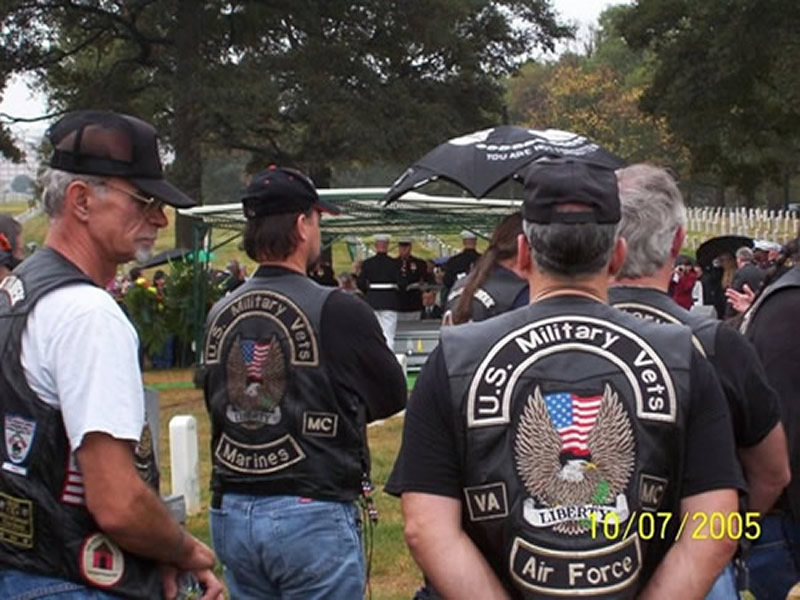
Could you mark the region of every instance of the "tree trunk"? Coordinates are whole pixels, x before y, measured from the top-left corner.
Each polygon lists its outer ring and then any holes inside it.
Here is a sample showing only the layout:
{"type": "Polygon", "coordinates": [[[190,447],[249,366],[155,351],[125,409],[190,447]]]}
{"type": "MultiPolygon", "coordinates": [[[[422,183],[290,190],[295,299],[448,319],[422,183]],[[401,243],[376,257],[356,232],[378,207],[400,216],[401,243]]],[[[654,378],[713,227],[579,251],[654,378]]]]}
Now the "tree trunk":
{"type": "MultiPolygon", "coordinates": [[[[330,166],[326,164],[314,163],[310,165],[308,174],[314,183],[316,188],[329,188],[332,180],[332,170],[330,166]]],[[[330,241],[327,237],[323,235],[323,247],[321,248],[320,263],[333,265],[333,260],[332,245],[324,245],[330,241]]]]}
{"type": "MultiPolygon", "coordinates": [[[[202,204],[202,136],[201,132],[202,116],[202,105],[194,83],[199,76],[201,67],[200,46],[202,35],[202,10],[199,4],[193,0],[179,0],[174,38],[176,46],[176,68],[174,80],[174,129],[173,134],[175,158],[170,177],[178,187],[197,202],[202,204]]],[[[180,216],[176,216],[175,243],[176,247],[192,248],[192,233],[192,219],[180,216]]]]}

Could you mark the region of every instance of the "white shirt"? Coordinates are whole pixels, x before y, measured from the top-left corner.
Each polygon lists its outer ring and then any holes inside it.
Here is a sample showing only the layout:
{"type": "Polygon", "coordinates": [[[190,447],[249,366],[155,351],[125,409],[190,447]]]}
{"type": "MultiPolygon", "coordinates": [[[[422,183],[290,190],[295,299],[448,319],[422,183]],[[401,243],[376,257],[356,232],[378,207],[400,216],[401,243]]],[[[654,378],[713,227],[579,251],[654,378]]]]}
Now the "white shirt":
{"type": "Polygon", "coordinates": [[[138,336],[133,326],[111,296],[105,290],[86,284],[76,284],[59,288],[47,294],[38,301],[28,318],[22,341],[21,361],[28,384],[43,401],[60,409],[72,452],[77,449],[88,432],[104,432],[118,439],[139,441],[144,421],[144,396],[138,360],[138,336]]]}

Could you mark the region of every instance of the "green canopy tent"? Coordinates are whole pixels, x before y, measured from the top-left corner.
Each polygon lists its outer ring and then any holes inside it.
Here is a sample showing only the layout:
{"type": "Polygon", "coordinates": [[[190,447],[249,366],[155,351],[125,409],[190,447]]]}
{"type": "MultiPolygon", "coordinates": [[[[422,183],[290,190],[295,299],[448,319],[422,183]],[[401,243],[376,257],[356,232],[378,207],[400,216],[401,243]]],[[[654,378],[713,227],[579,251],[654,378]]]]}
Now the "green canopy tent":
{"type": "MultiPolygon", "coordinates": [[[[338,216],[324,215],[322,222],[323,242],[326,247],[349,236],[369,237],[379,232],[412,234],[416,237],[427,234],[453,234],[467,229],[487,239],[497,223],[505,216],[520,207],[521,200],[443,196],[436,196],[410,192],[387,206],[382,201],[389,188],[350,188],[346,189],[318,189],[320,197],[338,206],[343,212],[338,216]]],[[[240,203],[201,206],[178,211],[194,220],[194,250],[209,253],[241,236],[245,221],[240,203]],[[212,243],[212,235],[218,232],[225,234],[220,242],[212,243]]],[[[195,357],[200,356],[205,315],[205,287],[202,282],[206,276],[207,262],[194,261],[195,357]]]]}

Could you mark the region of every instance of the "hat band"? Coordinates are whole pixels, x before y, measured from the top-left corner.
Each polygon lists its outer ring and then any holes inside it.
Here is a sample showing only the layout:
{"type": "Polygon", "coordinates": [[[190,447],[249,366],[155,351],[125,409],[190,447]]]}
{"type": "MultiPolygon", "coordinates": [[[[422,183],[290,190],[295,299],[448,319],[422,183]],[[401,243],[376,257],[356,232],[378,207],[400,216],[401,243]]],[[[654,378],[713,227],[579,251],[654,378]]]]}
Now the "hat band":
{"type": "Polygon", "coordinates": [[[154,172],[144,172],[136,168],[133,163],[114,159],[74,153],[62,150],[54,150],[49,164],[51,168],[79,174],[115,176],[127,178],[132,177],[140,177],[154,179],[163,179],[163,173],[160,169],[154,172]]]}
{"type": "Polygon", "coordinates": [[[273,215],[305,212],[315,204],[294,196],[285,196],[281,195],[268,197],[260,196],[249,197],[242,200],[245,217],[252,218],[273,215]]]}

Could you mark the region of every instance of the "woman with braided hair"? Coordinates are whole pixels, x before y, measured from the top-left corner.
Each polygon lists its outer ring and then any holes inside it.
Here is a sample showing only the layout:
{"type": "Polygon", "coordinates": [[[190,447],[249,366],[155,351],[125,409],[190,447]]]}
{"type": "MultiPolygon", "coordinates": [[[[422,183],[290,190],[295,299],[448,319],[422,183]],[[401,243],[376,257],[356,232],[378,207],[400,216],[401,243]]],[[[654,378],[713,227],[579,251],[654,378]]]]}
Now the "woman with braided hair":
{"type": "Polygon", "coordinates": [[[486,251],[476,264],[469,275],[457,281],[448,297],[443,320],[444,325],[484,320],[512,309],[527,305],[529,301],[529,293],[527,275],[530,263],[529,249],[523,235],[521,214],[516,212],[504,218],[496,227],[486,251]],[[521,243],[524,251],[519,252],[521,243]]]}

